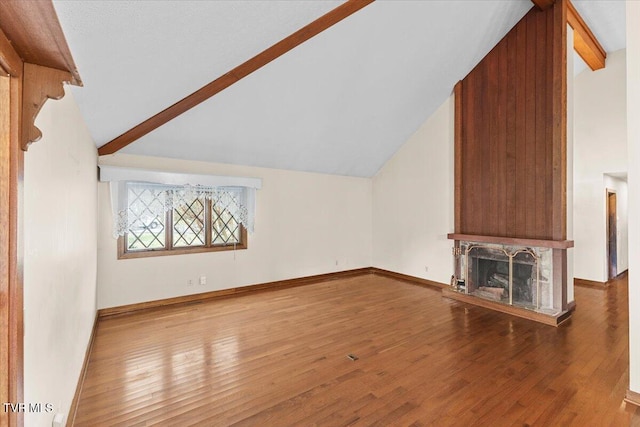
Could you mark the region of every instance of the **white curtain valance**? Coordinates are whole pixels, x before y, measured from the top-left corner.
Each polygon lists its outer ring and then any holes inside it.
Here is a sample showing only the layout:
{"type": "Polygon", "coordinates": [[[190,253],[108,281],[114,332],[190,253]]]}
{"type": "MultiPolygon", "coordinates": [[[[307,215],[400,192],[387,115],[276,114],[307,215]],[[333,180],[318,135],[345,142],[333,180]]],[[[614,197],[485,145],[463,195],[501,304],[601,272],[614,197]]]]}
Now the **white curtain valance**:
{"type": "Polygon", "coordinates": [[[260,178],[231,177],[195,174],[183,174],[159,171],[127,168],[112,166],[100,166],[100,181],[110,182],[112,210],[114,225],[114,237],[123,236],[140,218],[141,213],[132,211],[139,206],[144,206],[144,214],[151,218],[162,215],[169,210],[191,205],[198,198],[209,199],[215,204],[225,209],[252,234],[254,230],[255,206],[255,190],[261,188],[262,183],[260,178]],[[132,204],[133,198],[138,202],[132,204]],[[142,196],[146,200],[139,200],[142,196]]]}
{"type": "Polygon", "coordinates": [[[213,187],[243,187],[257,189],[261,189],[262,185],[262,180],[257,178],[195,174],[176,173],[163,171],[122,167],[114,166],[100,165],[100,181],[128,181],[143,182],[170,185],[183,185],[213,187]]]}

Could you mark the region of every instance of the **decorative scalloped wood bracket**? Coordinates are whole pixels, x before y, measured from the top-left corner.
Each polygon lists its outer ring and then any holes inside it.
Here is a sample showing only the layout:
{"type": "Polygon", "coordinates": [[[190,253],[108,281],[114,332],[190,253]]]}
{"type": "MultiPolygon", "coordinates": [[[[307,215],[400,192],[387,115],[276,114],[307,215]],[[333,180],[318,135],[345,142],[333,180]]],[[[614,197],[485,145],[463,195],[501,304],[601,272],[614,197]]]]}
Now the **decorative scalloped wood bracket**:
{"type": "Polygon", "coordinates": [[[69,72],[24,62],[23,99],[22,116],[23,116],[21,148],[26,151],[31,143],[35,142],[41,139],[42,135],[41,131],[35,126],[35,120],[42,107],[47,99],[60,100],[65,94],[63,84],[71,82],[73,78],[69,72]]]}

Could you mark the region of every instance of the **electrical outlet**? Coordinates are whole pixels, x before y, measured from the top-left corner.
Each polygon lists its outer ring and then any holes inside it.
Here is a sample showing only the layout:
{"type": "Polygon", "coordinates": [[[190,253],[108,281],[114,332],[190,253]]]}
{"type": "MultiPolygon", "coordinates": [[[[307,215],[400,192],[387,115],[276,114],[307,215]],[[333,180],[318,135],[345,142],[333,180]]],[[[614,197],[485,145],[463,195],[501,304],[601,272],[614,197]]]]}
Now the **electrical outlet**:
{"type": "Polygon", "coordinates": [[[429,267],[427,266],[425,266],[425,272],[428,272],[429,271],[429,267]]]}
{"type": "Polygon", "coordinates": [[[187,286],[193,286],[193,281],[192,279],[188,279],[187,282],[187,286]]]}
{"type": "Polygon", "coordinates": [[[202,275],[204,276],[200,276],[199,280],[199,284],[202,286],[206,285],[206,276],[202,275]]]}
{"type": "Polygon", "coordinates": [[[52,427],[63,427],[65,424],[65,415],[61,413],[56,413],[52,421],[52,427]]]}

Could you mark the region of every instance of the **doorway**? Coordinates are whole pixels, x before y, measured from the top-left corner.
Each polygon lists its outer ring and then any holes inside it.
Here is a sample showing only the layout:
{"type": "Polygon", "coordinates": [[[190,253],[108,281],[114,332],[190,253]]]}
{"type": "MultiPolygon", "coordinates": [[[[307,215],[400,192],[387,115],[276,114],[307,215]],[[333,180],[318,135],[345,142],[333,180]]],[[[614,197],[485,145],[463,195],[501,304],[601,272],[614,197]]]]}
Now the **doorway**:
{"type": "Polygon", "coordinates": [[[607,213],[607,279],[614,279],[617,275],[617,196],[614,190],[607,189],[606,199],[607,213]]]}

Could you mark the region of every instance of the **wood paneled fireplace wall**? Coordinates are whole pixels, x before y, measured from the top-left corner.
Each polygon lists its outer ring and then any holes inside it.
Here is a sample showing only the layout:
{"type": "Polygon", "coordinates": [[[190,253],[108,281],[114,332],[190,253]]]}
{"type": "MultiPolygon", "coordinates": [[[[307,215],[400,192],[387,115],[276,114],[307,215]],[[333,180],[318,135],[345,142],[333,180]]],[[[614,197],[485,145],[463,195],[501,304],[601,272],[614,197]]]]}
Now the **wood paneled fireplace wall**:
{"type": "MultiPolygon", "coordinates": [[[[565,0],[557,0],[554,6],[542,11],[534,7],[455,88],[455,233],[449,235],[459,249],[461,241],[511,245],[516,244],[524,247],[551,248],[553,261],[554,300],[561,318],[567,311],[566,251],[573,243],[567,241],[567,190],[566,148],[567,110],[567,4],[565,0]]],[[[462,274],[457,267],[456,281],[462,274]]]]}

